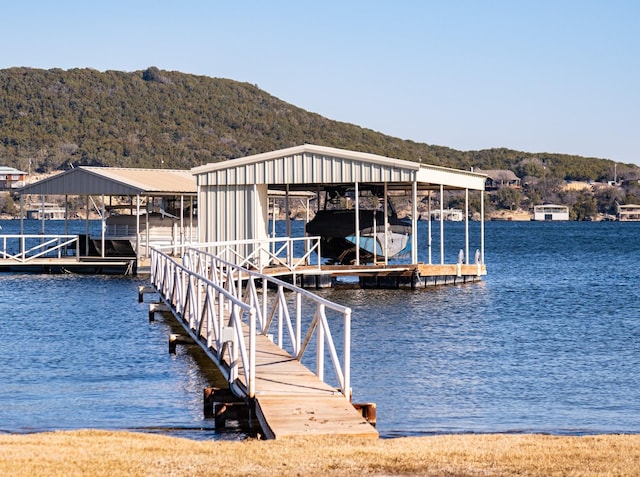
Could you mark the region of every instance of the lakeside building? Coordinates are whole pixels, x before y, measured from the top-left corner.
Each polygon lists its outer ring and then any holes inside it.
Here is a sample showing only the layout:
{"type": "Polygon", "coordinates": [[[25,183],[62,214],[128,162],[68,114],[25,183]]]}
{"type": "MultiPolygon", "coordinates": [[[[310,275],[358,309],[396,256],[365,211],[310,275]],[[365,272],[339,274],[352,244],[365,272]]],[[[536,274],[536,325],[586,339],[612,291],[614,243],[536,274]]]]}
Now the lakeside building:
{"type": "Polygon", "coordinates": [[[26,210],[26,218],[29,219],[41,220],[43,219],[47,220],[54,219],[65,219],[67,211],[64,207],[61,207],[55,203],[46,202],[41,204],[36,207],[32,208],[26,210]]]}
{"type": "Polygon", "coordinates": [[[516,189],[521,189],[521,180],[512,170],[487,170],[475,169],[477,173],[485,174],[487,176],[486,183],[486,191],[496,190],[505,187],[516,189]]]}
{"type": "Polygon", "coordinates": [[[463,221],[464,215],[462,209],[450,208],[441,210],[432,210],[430,214],[430,220],[435,221],[439,221],[442,214],[443,221],[450,221],[459,222],[463,221]]]}
{"type": "Polygon", "coordinates": [[[617,205],[617,214],[616,219],[619,221],[640,221],[640,205],[634,204],[628,204],[624,205],[617,205]]]}
{"type": "Polygon", "coordinates": [[[25,185],[25,180],[27,176],[26,172],[18,170],[14,168],[5,166],[0,166],[0,190],[10,190],[20,188],[25,185]]]}
{"type": "Polygon", "coordinates": [[[544,205],[539,205],[534,207],[534,212],[533,221],[569,221],[569,206],[550,204],[546,204],[544,205]]]}

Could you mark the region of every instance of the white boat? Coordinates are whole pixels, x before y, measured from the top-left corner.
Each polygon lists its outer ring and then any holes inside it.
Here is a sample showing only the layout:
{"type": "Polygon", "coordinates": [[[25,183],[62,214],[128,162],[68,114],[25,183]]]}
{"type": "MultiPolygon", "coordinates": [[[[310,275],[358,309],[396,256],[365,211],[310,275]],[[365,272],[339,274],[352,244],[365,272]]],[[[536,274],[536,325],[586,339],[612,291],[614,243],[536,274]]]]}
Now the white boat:
{"type": "Polygon", "coordinates": [[[388,213],[385,221],[385,211],[381,209],[381,201],[385,200],[369,190],[369,200],[360,200],[363,207],[358,207],[358,215],[359,233],[356,233],[356,210],[353,203],[353,197],[345,190],[332,189],[327,191],[324,209],[318,211],[313,219],[306,226],[306,232],[310,235],[321,236],[321,255],[341,264],[354,264],[358,253],[361,264],[392,258],[402,258],[410,255],[411,249],[411,221],[407,218],[399,218],[389,200],[387,209],[388,213]],[[358,246],[360,251],[356,252],[358,246]]]}

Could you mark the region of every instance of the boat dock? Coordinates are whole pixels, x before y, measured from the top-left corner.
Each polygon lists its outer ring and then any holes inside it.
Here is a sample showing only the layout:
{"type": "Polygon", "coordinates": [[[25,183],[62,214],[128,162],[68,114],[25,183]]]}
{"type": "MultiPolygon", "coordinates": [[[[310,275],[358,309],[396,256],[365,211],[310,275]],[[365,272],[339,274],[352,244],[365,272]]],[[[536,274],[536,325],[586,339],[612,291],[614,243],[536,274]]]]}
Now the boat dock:
{"type": "Polygon", "coordinates": [[[323,299],[309,292],[259,272],[251,272],[206,252],[190,249],[180,262],[157,250],[152,251],[150,280],[164,305],[183,327],[191,340],[202,348],[223,373],[233,394],[245,400],[264,437],[273,438],[301,435],[342,435],[377,438],[378,432],[363,416],[363,406],[351,404],[350,371],[350,328],[351,310],[323,299]],[[333,367],[335,383],[325,378],[325,358],[333,367]],[[301,361],[310,356],[315,360],[315,373],[308,369],[301,361]],[[334,341],[337,336],[342,336],[342,350],[334,341]],[[311,354],[307,348],[315,348],[311,354]]]}
{"type": "MultiPolygon", "coordinates": [[[[350,371],[350,330],[351,310],[320,297],[304,288],[332,286],[332,281],[345,276],[359,276],[361,286],[389,287],[403,279],[411,286],[427,286],[426,281],[477,281],[487,271],[481,264],[365,266],[325,265],[315,253],[320,245],[319,237],[305,237],[201,244],[188,248],[179,260],[157,249],[152,250],[149,279],[165,311],[170,311],[186,332],[188,340],[200,346],[227,379],[231,392],[249,407],[250,414],[259,425],[261,436],[272,438],[299,435],[344,435],[376,438],[377,432],[369,421],[375,418],[375,403],[356,404],[351,402],[350,371]],[[333,365],[333,381],[325,376],[325,363],[333,365]],[[306,254],[294,259],[293,250],[307,250],[306,254]]],[[[154,303],[150,308],[150,315],[159,309],[154,303]]]]}
{"type": "Polygon", "coordinates": [[[479,264],[455,264],[435,265],[431,264],[397,265],[343,265],[297,266],[294,272],[284,267],[263,268],[263,273],[274,276],[278,276],[285,280],[304,288],[326,288],[342,285],[343,280],[357,278],[357,282],[349,281],[350,286],[356,284],[360,287],[369,289],[382,288],[408,288],[413,289],[444,285],[455,285],[480,281],[487,274],[486,265],[479,264]]]}
{"type": "Polygon", "coordinates": [[[136,274],[138,261],[135,256],[127,257],[82,255],[82,242],[79,235],[37,234],[1,234],[0,239],[0,272],[58,273],[107,274],[116,274],[127,275],[136,274]]]}
{"type": "Polygon", "coordinates": [[[27,195],[54,195],[86,195],[87,210],[91,195],[101,195],[100,258],[91,263],[81,250],[79,236],[44,237],[44,229],[31,248],[23,243],[10,250],[5,243],[0,259],[22,266],[66,264],[57,268],[91,266],[126,265],[123,258],[108,257],[107,244],[113,239],[106,214],[113,197],[128,196],[129,221],[136,231],[125,235],[135,252],[133,269],[150,259],[150,282],[161,300],[153,309],[170,311],[185,330],[185,339],[197,343],[223,374],[234,397],[247,405],[251,420],[259,423],[263,437],[274,438],[298,435],[341,435],[377,437],[378,433],[370,423],[374,406],[351,403],[350,366],[350,309],[327,300],[306,289],[338,285],[342,278],[353,277],[362,288],[421,287],[479,281],[486,273],[484,262],[484,186],[486,175],[347,150],[306,144],[296,147],[201,166],[185,171],[79,167],[21,189],[21,196],[27,195]],[[269,194],[277,192],[284,196],[285,216],[289,218],[290,194],[315,192],[315,215],[328,217],[313,234],[308,219],[304,237],[292,237],[290,220],[284,237],[275,237],[275,221],[270,235],[268,227],[269,194]],[[464,237],[456,238],[457,263],[446,263],[444,225],[445,190],[464,200],[464,237]],[[427,228],[427,263],[418,262],[418,203],[430,216],[434,198],[439,208],[439,254],[432,245],[431,220],[427,228]],[[159,241],[150,230],[150,215],[167,206],[176,211],[171,221],[172,239],[159,241]],[[479,238],[470,242],[470,194],[475,194],[479,204],[479,238]],[[394,194],[406,209],[400,217],[390,198],[394,194]],[[470,263],[470,248],[476,248],[475,263],[470,263]],[[197,229],[192,217],[197,208],[197,229]],[[432,264],[432,251],[439,260],[432,264]]]}

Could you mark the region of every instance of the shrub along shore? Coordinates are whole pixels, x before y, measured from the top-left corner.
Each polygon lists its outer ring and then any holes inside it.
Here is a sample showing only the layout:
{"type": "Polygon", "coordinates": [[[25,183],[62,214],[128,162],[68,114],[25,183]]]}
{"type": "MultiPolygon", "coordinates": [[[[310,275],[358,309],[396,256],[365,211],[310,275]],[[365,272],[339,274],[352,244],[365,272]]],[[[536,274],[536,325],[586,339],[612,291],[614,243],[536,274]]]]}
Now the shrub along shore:
{"type": "Polygon", "coordinates": [[[362,476],[418,475],[425,476],[503,476],[508,475],[531,476],[601,476],[605,475],[626,476],[638,475],[640,467],[640,435],[557,436],[500,434],[492,435],[447,435],[371,440],[313,437],[266,441],[251,439],[240,441],[196,441],[153,434],[91,430],[0,435],[0,475],[25,476],[39,475],[56,476],[138,476],[161,475],[184,476],[343,476],[347,475],[362,476]]]}

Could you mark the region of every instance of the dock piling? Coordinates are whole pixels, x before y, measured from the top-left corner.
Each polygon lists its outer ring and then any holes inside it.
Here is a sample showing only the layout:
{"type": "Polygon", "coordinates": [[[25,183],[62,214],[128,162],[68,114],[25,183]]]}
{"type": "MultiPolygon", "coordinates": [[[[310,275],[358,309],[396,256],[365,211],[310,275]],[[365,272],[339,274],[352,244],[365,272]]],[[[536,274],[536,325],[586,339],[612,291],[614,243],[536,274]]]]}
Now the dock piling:
{"type": "Polygon", "coordinates": [[[155,313],[158,312],[160,313],[165,312],[169,312],[171,311],[167,305],[160,303],[151,303],[149,306],[149,321],[151,322],[155,321],[155,313]]]}
{"type": "Polygon", "coordinates": [[[249,407],[243,399],[236,397],[228,388],[205,388],[203,391],[204,399],[203,404],[204,418],[215,418],[215,426],[218,430],[227,426],[227,421],[245,422],[250,420],[250,412],[249,407]]]}
{"type": "Polygon", "coordinates": [[[145,286],[139,286],[138,289],[138,302],[141,303],[144,301],[144,294],[155,293],[155,289],[151,287],[145,286]]]}
{"type": "Polygon", "coordinates": [[[352,403],[353,407],[358,411],[359,411],[363,418],[370,424],[375,427],[377,420],[377,407],[375,403],[352,403]]]}
{"type": "Polygon", "coordinates": [[[196,343],[188,336],[177,334],[169,334],[169,354],[176,354],[176,346],[179,344],[183,344],[188,345],[196,343]]]}

